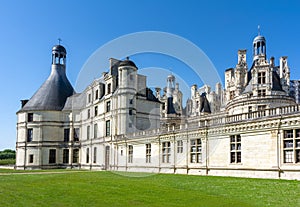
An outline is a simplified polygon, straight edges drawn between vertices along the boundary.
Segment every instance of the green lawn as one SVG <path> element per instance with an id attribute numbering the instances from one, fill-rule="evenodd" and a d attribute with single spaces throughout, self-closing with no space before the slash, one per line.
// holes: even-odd
<path id="1" fill-rule="evenodd" d="M 300 206 L 300 181 L 256 179 L 201 176 L 156 174 L 150 175 L 131 173 L 126 176 L 110 172 L 80 171 L 82 172 L 62 171 L 49 171 L 54 174 L 25 174 L 15 173 L 11 170 L 0 170 L 0 206 L 110 206 L 181 206 L 236 206 L 240 207 L 253 206 Z"/>

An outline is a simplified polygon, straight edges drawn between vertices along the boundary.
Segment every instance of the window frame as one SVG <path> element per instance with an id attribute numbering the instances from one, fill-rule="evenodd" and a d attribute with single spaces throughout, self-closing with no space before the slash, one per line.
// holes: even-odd
<path id="1" fill-rule="evenodd" d="M 171 142 L 169 141 L 164 141 L 166 142 L 162 142 L 162 163 L 170 163 L 171 159 L 170 161 L 171 155 Z"/>
<path id="2" fill-rule="evenodd" d="M 73 136 L 73 140 L 76 142 L 78 142 L 80 137 L 80 128 L 74 128 L 73 133 L 74 131 Z"/>
<path id="3" fill-rule="evenodd" d="M 183 140 L 177 140 L 177 153 L 183 153 Z"/>
<path id="4" fill-rule="evenodd" d="M 106 104 L 106 113 L 110 112 L 111 110 L 111 101 L 107 101 Z"/>
<path id="5" fill-rule="evenodd" d="M 258 80 L 258 84 L 266 84 L 266 72 L 258 72 L 258 77 L 257 75 Z"/>
<path id="6" fill-rule="evenodd" d="M 56 164 L 56 149 L 49 149 L 49 162 L 47 163 L 52 164 Z"/>
<path id="7" fill-rule="evenodd" d="M 242 141 L 240 133 L 235 135 L 230 135 L 230 163 L 233 164 L 238 164 L 242 163 L 242 156 L 241 158 L 242 150 Z"/>
<path id="8" fill-rule="evenodd" d="M 190 142 L 190 163 L 202 163 L 202 142 L 200 138 L 196 139 L 191 139 Z"/>
<path id="9" fill-rule="evenodd" d="M 68 164 L 69 162 L 69 149 L 63 149 L 63 164 Z"/>
<path id="10" fill-rule="evenodd" d="M 283 152 L 282 155 L 284 165 L 285 164 L 300 164 L 300 130 L 299 128 L 295 128 L 293 129 L 289 129 L 283 130 L 282 148 Z"/>
<path id="11" fill-rule="evenodd" d="M 29 158 L 28 163 L 32 164 L 34 161 L 34 155 L 33 154 L 29 154 Z"/>
<path id="12" fill-rule="evenodd" d="M 33 140 L 33 128 L 28 128 L 27 130 L 26 141 L 28 142 L 32 142 Z"/>
<path id="13" fill-rule="evenodd" d="M 64 128 L 64 142 L 69 142 L 70 140 L 70 128 Z"/>
<path id="14" fill-rule="evenodd" d="M 146 163 L 151 163 L 151 143 L 147 143 L 146 146 Z"/>
<path id="15" fill-rule="evenodd" d="M 33 115 L 34 117 L 33 113 L 28 113 L 27 116 L 27 122 L 33 122 Z"/>
<path id="16" fill-rule="evenodd" d="M 128 163 L 133 163 L 133 145 L 128 145 Z"/>
<path id="17" fill-rule="evenodd" d="M 111 135 L 111 131 L 110 120 L 107 120 L 105 123 L 105 133 L 106 137 L 110 136 Z"/>

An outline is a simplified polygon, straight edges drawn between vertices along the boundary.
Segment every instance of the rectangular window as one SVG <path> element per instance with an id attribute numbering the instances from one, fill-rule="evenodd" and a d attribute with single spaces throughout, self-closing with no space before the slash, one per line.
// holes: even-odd
<path id="1" fill-rule="evenodd" d="M 64 142 L 69 142 L 70 130 L 69 128 L 65 128 L 64 131 Z"/>
<path id="2" fill-rule="evenodd" d="M 193 163 L 201 163 L 202 159 L 202 146 L 201 139 L 193 139 L 195 140 L 190 140 L 190 162 Z"/>
<path id="3" fill-rule="evenodd" d="M 182 140 L 178 140 L 177 143 L 177 153 L 183 153 L 183 141 Z"/>
<path id="4" fill-rule="evenodd" d="M 107 94 L 110 94 L 111 92 L 111 83 L 109 83 L 107 87 Z"/>
<path id="5" fill-rule="evenodd" d="M 133 161 L 133 147 L 134 146 L 130 145 L 128 147 L 128 163 L 132 163 Z"/>
<path id="6" fill-rule="evenodd" d="M 106 103 L 106 112 L 110 112 L 111 108 L 111 103 L 112 102 L 108 101 Z"/>
<path id="7" fill-rule="evenodd" d="M 31 142 L 33 139 L 33 129 L 32 128 L 28 128 L 27 131 L 27 142 Z"/>
<path id="8" fill-rule="evenodd" d="M 78 128 L 74 128 L 74 132 L 73 137 L 75 142 L 79 141 L 80 131 L 80 129 Z"/>
<path id="9" fill-rule="evenodd" d="M 252 106 L 249 106 L 248 109 L 248 117 L 249 119 L 252 118 Z"/>
<path id="10" fill-rule="evenodd" d="M 258 112 L 258 117 L 261 117 L 266 116 L 266 105 L 259 105 L 258 108 L 259 114 Z"/>
<path id="11" fill-rule="evenodd" d="M 235 91 L 230 91 L 230 100 L 232 100 L 235 96 Z"/>
<path id="12" fill-rule="evenodd" d="M 133 99 L 130 99 L 129 102 L 129 104 L 133 104 Z"/>
<path id="13" fill-rule="evenodd" d="M 264 72 L 258 72 L 258 84 L 265 84 L 266 82 L 266 73 Z"/>
<path id="14" fill-rule="evenodd" d="M 89 119 L 91 114 L 90 113 L 90 109 L 88 109 L 87 112 L 87 118 Z"/>
<path id="15" fill-rule="evenodd" d="M 97 147 L 94 147 L 93 156 L 93 163 L 96 163 L 97 159 Z"/>
<path id="16" fill-rule="evenodd" d="M 99 92 L 98 88 L 95 92 L 95 100 L 97 100 L 99 96 Z"/>
<path id="17" fill-rule="evenodd" d="M 300 161 L 300 149 L 296 150 L 296 163 L 299 163 Z"/>
<path id="18" fill-rule="evenodd" d="M 98 132 L 97 134 L 98 130 L 98 125 L 96 124 L 94 124 L 94 138 L 97 138 L 98 134 L 97 136 Z"/>
<path id="19" fill-rule="evenodd" d="M 284 130 L 284 136 L 285 140 L 287 138 L 293 138 L 293 130 Z"/>
<path id="20" fill-rule="evenodd" d="M 151 163 L 151 144 L 146 144 L 146 163 Z"/>
<path id="21" fill-rule="evenodd" d="M 129 109 L 129 115 L 133 115 L 132 109 Z"/>
<path id="22" fill-rule="evenodd" d="M 258 90 L 258 95 L 259 97 L 263 97 L 266 96 L 266 90 L 264 89 L 260 90 Z"/>
<path id="23" fill-rule="evenodd" d="M 63 149 L 63 162 L 64 164 L 68 164 L 69 162 L 69 149 Z"/>
<path id="24" fill-rule="evenodd" d="M 90 126 L 87 126 L 87 140 L 90 139 Z"/>
<path id="25" fill-rule="evenodd" d="M 163 142 L 162 145 L 162 163 L 170 163 L 171 151 L 171 146 L 170 142 Z"/>
<path id="26" fill-rule="evenodd" d="M 28 113 L 27 118 L 28 123 L 29 122 L 33 122 L 33 113 Z"/>
<path id="27" fill-rule="evenodd" d="M 29 163 L 33 163 L 34 159 L 34 155 L 32 154 L 30 154 L 29 157 Z"/>
<path id="28" fill-rule="evenodd" d="M 79 149 L 73 149 L 73 159 L 72 163 L 78 163 L 79 161 Z"/>
<path id="29" fill-rule="evenodd" d="M 230 162 L 233 163 L 241 163 L 241 136 L 239 135 L 231 135 L 230 138 Z"/>
<path id="30" fill-rule="evenodd" d="M 56 162 L 56 149 L 50 149 L 49 152 L 49 164 L 57 163 Z"/>
<path id="31" fill-rule="evenodd" d="M 110 120 L 109 120 L 107 121 L 106 122 L 106 136 L 110 136 Z"/>
<path id="32" fill-rule="evenodd" d="M 289 130 L 284 130 L 283 133 L 283 162 L 286 163 L 300 163 L 300 136 L 299 138 L 300 129 L 291 129 Z"/>
<path id="33" fill-rule="evenodd" d="M 91 103 L 91 94 L 88 94 L 88 103 Z"/>
<path id="34" fill-rule="evenodd" d="M 94 109 L 94 116 L 97 116 L 98 114 L 98 106 L 95 106 Z"/>
<path id="35" fill-rule="evenodd" d="M 89 148 L 87 148 L 86 151 L 86 163 L 89 163 Z"/>

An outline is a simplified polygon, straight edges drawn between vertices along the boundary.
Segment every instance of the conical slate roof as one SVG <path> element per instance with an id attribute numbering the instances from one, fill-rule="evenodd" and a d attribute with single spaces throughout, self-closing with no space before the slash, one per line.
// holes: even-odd
<path id="1" fill-rule="evenodd" d="M 27 111 L 32 110 L 30 111 L 41 110 L 62 110 L 68 97 L 74 94 L 74 90 L 72 86 L 66 76 L 65 71 L 65 66 L 61 65 L 52 65 L 52 70 L 50 75 L 48 78 L 38 90 L 24 106 L 20 111 Z"/>

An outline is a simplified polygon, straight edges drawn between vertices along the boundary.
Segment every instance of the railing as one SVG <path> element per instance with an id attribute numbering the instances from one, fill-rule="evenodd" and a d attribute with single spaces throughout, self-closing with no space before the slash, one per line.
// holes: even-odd
<path id="1" fill-rule="evenodd" d="M 284 115 L 294 114 L 300 112 L 300 105 L 290 105 L 292 106 L 287 106 L 256 111 L 247 113 L 243 113 L 234 115 L 229 115 L 225 112 L 221 112 L 214 114 L 202 114 L 196 117 L 184 118 L 186 119 L 185 123 L 179 125 L 173 126 L 163 126 L 159 128 L 145 131 L 139 131 L 132 133 L 126 135 L 126 138 L 132 139 L 132 138 L 148 136 L 156 136 L 173 132 L 177 132 L 186 130 L 190 130 L 207 127 L 224 125 L 226 124 L 237 123 L 243 121 L 250 121 L 270 117 L 274 117 Z M 118 139 L 125 139 L 125 136 L 119 134 Z"/>

